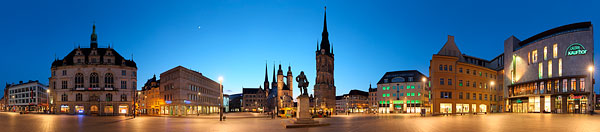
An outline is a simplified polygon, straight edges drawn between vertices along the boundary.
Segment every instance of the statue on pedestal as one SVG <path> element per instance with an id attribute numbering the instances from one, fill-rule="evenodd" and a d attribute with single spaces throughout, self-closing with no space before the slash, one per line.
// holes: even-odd
<path id="1" fill-rule="evenodd" d="M 296 78 L 297 83 L 298 81 L 298 87 L 300 90 L 300 95 L 308 95 L 307 90 L 307 88 L 309 84 L 303 71 L 301 71 L 300 76 L 299 74 Z"/>

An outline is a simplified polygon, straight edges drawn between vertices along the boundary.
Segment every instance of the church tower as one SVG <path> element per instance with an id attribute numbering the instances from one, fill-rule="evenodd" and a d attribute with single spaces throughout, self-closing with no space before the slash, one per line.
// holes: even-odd
<path id="1" fill-rule="evenodd" d="M 335 98 L 336 88 L 334 82 L 334 58 L 333 49 L 330 43 L 328 38 L 329 34 L 327 29 L 326 12 L 326 8 L 325 6 L 324 24 L 322 34 L 322 39 L 320 45 L 320 49 L 317 45 L 316 58 L 316 70 L 317 70 L 314 88 L 314 92 L 315 96 L 316 106 L 321 109 L 332 112 L 335 108 Z"/>
<path id="2" fill-rule="evenodd" d="M 288 66 L 288 69 L 286 78 L 287 82 L 287 86 L 289 87 L 290 93 L 292 93 L 293 93 L 294 87 L 293 83 L 294 79 L 293 74 L 292 76 L 291 66 Z M 289 95 L 292 96 L 291 94 Z"/>
<path id="3" fill-rule="evenodd" d="M 267 94 L 268 94 L 270 90 L 268 78 L 268 73 L 267 69 L 268 67 L 266 63 L 265 66 L 265 74 L 264 87 Z"/>

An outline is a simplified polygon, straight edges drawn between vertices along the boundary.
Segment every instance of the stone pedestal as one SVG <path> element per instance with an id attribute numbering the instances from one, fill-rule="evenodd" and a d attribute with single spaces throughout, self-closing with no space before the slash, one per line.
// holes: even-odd
<path id="1" fill-rule="evenodd" d="M 286 123 L 284 122 L 285 129 L 286 128 L 291 128 L 310 127 L 323 126 L 330 125 L 327 123 L 320 123 L 317 121 L 313 120 L 313 119 L 309 111 L 310 109 L 309 99 L 308 95 L 301 95 L 297 97 L 298 102 L 297 105 L 296 117 Z"/>

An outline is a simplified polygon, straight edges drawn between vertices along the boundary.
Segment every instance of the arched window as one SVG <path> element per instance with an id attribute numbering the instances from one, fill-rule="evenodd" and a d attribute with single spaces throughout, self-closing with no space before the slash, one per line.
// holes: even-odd
<path id="1" fill-rule="evenodd" d="M 82 94 L 81 93 L 77 93 L 76 96 L 76 101 L 82 101 Z"/>
<path id="2" fill-rule="evenodd" d="M 64 94 L 63 93 L 61 100 L 62 101 L 68 101 L 68 95 Z"/>
<path id="3" fill-rule="evenodd" d="M 106 101 L 112 101 L 112 94 L 108 93 L 106 95 Z"/>
<path id="4" fill-rule="evenodd" d="M 121 101 L 127 101 L 127 95 L 126 94 L 122 94 L 121 97 Z"/>
<path id="5" fill-rule="evenodd" d="M 106 73 L 105 76 L 105 86 L 103 87 L 108 88 L 114 88 L 114 79 L 112 74 L 110 73 Z"/>
<path id="6" fill-rule="evenodd" d="M 84 83 L 83 74 L 81 73 L 77 73 L 75 76 L 75 88 L 83 88 L 84 86 L 83 87 Z"/>
<path id="7" fill-rule="evenodd" d="M 96 88 L 100 87 L 98 85 L 99 80 L 98 82 L 99 78 L 98 80 L 98 74 L 96 73 L 92 73 L 90 76 L 90 88 Z"/>

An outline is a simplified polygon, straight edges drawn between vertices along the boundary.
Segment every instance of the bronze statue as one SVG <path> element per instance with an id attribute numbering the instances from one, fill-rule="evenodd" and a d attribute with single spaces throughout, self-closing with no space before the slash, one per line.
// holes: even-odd
<path id="1" fill-rule="evenodd" d="M 308 95 L 307 90 L 307 88 L 309 84 L 303 71 L 301 71 L 300 76 L 299 74 L 296 78 L 297 83 L 298 81 L 298 87 L 300 90 L 301 95 Z"/>

